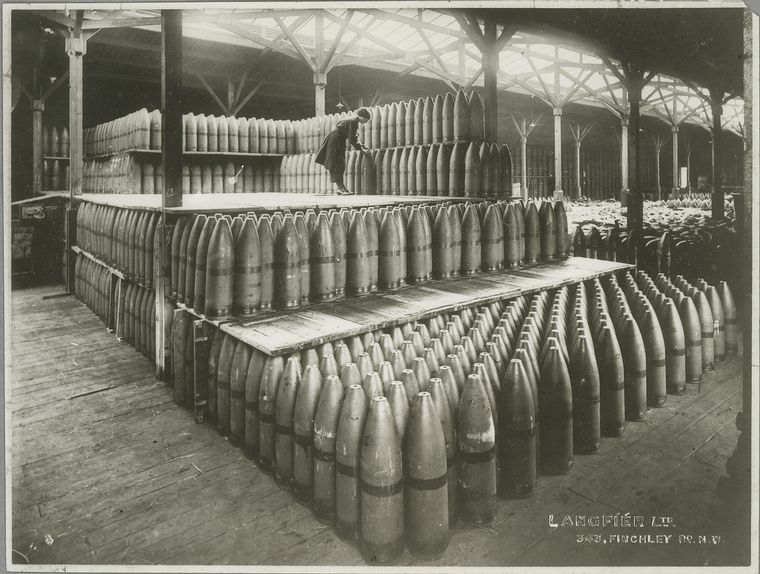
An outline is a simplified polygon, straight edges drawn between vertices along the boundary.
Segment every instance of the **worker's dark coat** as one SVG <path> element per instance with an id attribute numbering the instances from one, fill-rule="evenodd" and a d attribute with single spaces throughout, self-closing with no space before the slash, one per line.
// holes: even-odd
<path id="1" fill-rule="evenodd" d="M 347 138 L 351 145 L 357 149 L 361 149 L 361 145 L 358 141 L 357 137 L 358 121 L 356 118 L 342 119 L 337 123 L 335 128 L 326 136 L 317 153 L 315 161 L 324 166 L 331 172 L 345 172 L 345 142 Z"/>

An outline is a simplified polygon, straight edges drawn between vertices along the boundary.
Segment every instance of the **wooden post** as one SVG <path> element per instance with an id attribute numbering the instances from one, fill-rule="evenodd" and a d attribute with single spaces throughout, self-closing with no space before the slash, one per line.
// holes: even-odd
<path id="1" fill-rule="evenodd" d="M 655 166 L 656 186 L 657 200 L 659 201 L 662 199 L 661 194 L 661 185 L 660 164 L 660 160 L 662 144 L 663 143 L 659 136 L 656 137 L 652 135 L 653 144 L 655 149 Z"/>
<path id="2" fill-rule="evenodd" d="M 182 159 L 182 111 L 181 107 L 182 85 L 182 10 L 161 10 L 161 95 L 162 117 L 162 160 L 164 171 L 164 188 L 162 192 L 162 208 L 182 206 L 182 188 L 181 181 Z M 171 322 L 166 319 L 174 308 L 165 289 L 171 274 L 170 252 L 172 228 L 169 224 L 166 211 L 162 211 L 156 233 L 160 233 L 157 249 L 154 255 L 154 285 L 156 292 L 156 377 L 166 381 L 171 375 Z"/>
<path id="3" fill-rule="evenodd" d="M 161 46 L 162 50 L 161 67 L 162 138 L 162 159 L 164 171 L 164 188 L 162 192 L 162 207 L 178 207 L 182 205 L 182 187 L 181 183 L 182 161 L 182 111 L 181 107 L 182 93 L 182 10 L 161 10 Z"/>
<path id="4" fill-rule="evenodd" d="M 527 154 L 527 140 L 530 134 L 540 122 L 543 114 L 539 114 L 537 118 L 533 118 L 530 125 L 527 124 L 526 118 L 522 118 L 519 124 L 513 114 L 511 118 L 516 129 L 520 137 L 521 145 L 521 195 L 524 200 L 527 200 L 528 196 Z"/>
<path id="5" fill-rule="evenodd" d="M 554 123 L 554 163 L 555 185 L 554 191 L 557 196 L 556 192 L 561 191 L 562 183 L 562 107 L 553 107 Z"/>
<path id="6" fill-rule="evenodd" d="M 679 189 L 679 149 L 678 135 L 679 131 L 679 125 L 672 125 L 672 142 L 673 156 L 672 160 L 673 172 L 673 176 L 672 189 L 673 197 L 677 196 Z"/>
<path id="7" fill-rule="evenodd" d="M 640 102 L 642 85 L 639 83 L 628 89 L 628 96 L 630 105 L 629 124 L 630 131 L 628 151 L 630 191 L 628 196 L 627 215 L 627 226 L 630 233 L 636 232 L 640 238 L 643 227 L 643 198 L 641 186 L 640 143 Z"/>
<path id="8" fill-rule="evenodd" d="M 569 125 L 570 131 L 575 143 L 575 182 L 576 196 L 580 197 L 582 193 L 581 177 L 582 173 L 581 168 L 581 153 L 582 142 L 590 132 L 595 122 L 593 122 L 583 125 L 570 123 Z"/>
<path id="9" fill-rule="evenodd" d="M 526 135 L 520 137 L 521 145 L 521 195 L 524 200 L 528 200 L 528 185 L 527 162 L 527 143 L 528 139 Z M 526 127 L 526 121 L 524 117 L 522 121 L 524 131 Z"/>
<path id="10" fill-rule="evenodd" d="M 82 34 L 82 21 L 83 15 L 80 9 L 75 16 L 75 27 L 70 30 L 70 35 L 66 40 L 65 48 L 69 59 L 69 136 L 70 140 L 69 167 L 70 174 L 69 187 L 70 198 L 82 193 L 83 153 L 83 111 L 82 107 L 83 97 L 83 57 L 86 52 L 86 41 Z"/>
<path id="11" fill-rule="evenodd" d="M 722 133 L 722 102 L 724 93 L 722 89 L 711 87 L 710 92 L 712 119 L 712 171 L 711 169 L 713 191 L 712 196 L 712 218 L 716 220 L 724 219 L 724 197 L 722 188 L 721 175 Z"/>
<path id="12" fill-rule="evenodd" d="M 660 164 L 661 148 L 658 146 L 656 146 L 655 162 L 656 182 L 656 186 L 657 200 L 659 201 L 662 199 L 661 194 L 661 183 Z"/>
<path id="13" fill-rule="evenodd" d="M 496 22 L 492 19 L 486 18 L 484 22 L 484 36 L 485 40 L 481 57 L 482 67 L 484 75 L 485 113 L 485 141 L 498 142 L 498 108 L 497 79 L 500 49 L 496 44 L 497 35 Z"/>
<path id="14" fill-rule="evenodd" d="M 581 175 L 581 140 L 577 139 L 575 142 L 575 161 L 576 165 L 575 168 L 576 198 L 580 197 L 582 196 Z"/>
<path id="15" fill-rule="evenodd" d="M 629 188 L 629 118 L 628 114 L 622 114 L 621 118 L 621 190 L 620 195 L 621 207 L 625 207 L 627 204 L 627 192 Z"/>
<path id="16" fill-rule="evenodd" d="M 35 99 L 32 103 L 32 141 L 33 153 L 32 158 L 33 180 L 33 196 L 39 195 L 42 190 L 43 185 L 42 176 L 43 153 L 42 144 L 42 113 L 44 110 L 44 101 L 41 99 Z"/>
<path id="17" fill-rule="evenodd" d="M 689 140 L 687 140 L 686 145 L 686 157 L 687 179 L 687 192 L 691 192 L 691 174 L 692 176 L 691 167 L 691 156 L 692 148 L 691 144 Z"/>
<path id="18" fill-rule="evenodd" d="M 756 184 L 760 178 L 760 169 L 755 155 L 758 151 L 753 147 L 758 143 L 756 122 L 757 112 L 753 99 L 757 85 L 753 83 L 760 73 L 760 64 L 758 56 L 760 52 L 760 20 L 749 10 L 745 8 L 743 21 L 744 27 L 744 54 L 748 54 L 744 61 L 743 72 L 744 82 L 743 86 L 745 139 L 743 191 L 744 218 L 741 227 L 743 231 L 741 236 L 743 270 L 742 285 L 742 309 L 751 310 L 754 296 L 753 281 L 753 248 L 754 232 L 752 211 L 756 207 L 753 195 L 757 190 Z M 740 462 L 739 468 L 747 468 L 751 466 L 751 449 L 752 425 L 758 422 L 752 422 L 753 393 L 758 392 L 757 387 L 752 385 L 753 365 L 749 357 L 753 357 L 753 347 L 758 333 L 754 329 L 752 313 L 744 311 L 742 324 L 743 330 L 743 352 L 744 360 L 742 394 L 742 411 L 739 440 L 737 446 Z M 750 480 L 749 473 L 744 472 L 743 477 L 749 484 Z M 751 528 L 748 517 L 746 528 Z M 745 512 L 749 505 L 744 505 Z"/>
<path id="19" fill-rule="evenodd" d="M 325 115 L 326 105 L 326 95 L 327 73 L 315 72 L 313 76 L 313 81 L 315 89 L 315 116 L 321 116 Z"/>
<path id="20" fill-rule="evenodd" d="M 83 148 L 82 105 L 83 97 L 83 56 L 86 51 L 86 41 L 82 36 L 82 29 L 83 13 L 80 9 L 74 13 L 74 27 L 69 30 L 69 35 L 65 43 L 65 49 L 69 59 L 69 130 L 70 134 L 69 185 L 69 201 L 65 214 L 65 242 L 66 290 L 69 294 L 74 292 L 74 279 L 75 255 L 72 249 L 76 242 L 76 217 L 77 211 L 73 206 L 73 197 L 82 193 Z"/>

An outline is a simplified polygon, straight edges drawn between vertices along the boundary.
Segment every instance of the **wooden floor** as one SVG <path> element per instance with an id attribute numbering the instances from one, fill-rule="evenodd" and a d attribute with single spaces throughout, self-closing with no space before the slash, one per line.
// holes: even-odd
<path id="1" fill-rule="evenodd" d="M 152 365 L 128 345 L 116 341 L 89 310 L 72 297 L 42 299 L 61 290 L 53 286 L 13 292 L 12 391 L 12 545 L 14 562 L 85 564 L 194 564 L 363 565 L 357 546 L 339 539 L 332 528 L 315 521 L 308 507 L 302 506 L 208 426 L 194 424 L 191 414 L 173 404 L 170 391 L 153 377 Z M 500 500 L 496 521 L 486 528 L 455 524 L 448 549 L 440 560 L 421 564 L 405 552 L 398 564 L 462 566 L 553 565 L 717 564 L 722 559 L 724 545 L 677 544 L 678 534 L 723 536 L 716 485 L 736 441 L 734 420 L 741 401 L 740 384 L 741 359 L 735 357 L 681 397 L 669 397 L 667 407 L 650 412 L 646 422 L 629 424 L 622 439 L 604 439 L 598 456 L 577 456 L 575 467 L 567 477 L 541 477 L 531 500 Z M 640 516 L 672 516 L 674 528 L 603 529 L 604 534 L 675 534 L 671 544 L 614 544 L 576 543 L 576 534 L 601 532 L 592 528 L 549 528 L 549 515 L 627 513 Z"/>

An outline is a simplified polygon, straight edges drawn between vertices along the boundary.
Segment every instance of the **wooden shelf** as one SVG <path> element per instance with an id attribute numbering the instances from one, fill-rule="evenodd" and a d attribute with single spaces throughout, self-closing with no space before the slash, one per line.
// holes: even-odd
<path id="1" fill-rule="evenodd" d="M 466 139 L 466 140 L 449 141 L 432 143 L 417 144 L 398 146 L 392 146 L 378 147 L 376 148 L 368 145 L 369 151 L 385 151 L 397 149 L 410 149 L 417 147 L 429 148 L 434 145 L 452 146 L 457 143 L 469 143 L 475 140 Z M 286 154 L 289 155 L 305 155 L 315 153 L 317 152 L 318 148 L 310 151 L 297 152 L 296 154 Z M 490 144 L 496 142 L 486 142 Z M 479 145 L 482 141 L 476 143 Z M 500 146 L 503 144 L 496 144 Z M 366 146 L 366 142 L 363 142 Z"/>
<path id="2" fill-rule="evenodd" d="M 360 195 L 349 196 L 265 192 L 257 193 L 187 194 L 183 194 L 183 206 L 164 209 L 168 213 L 239 213 L 248 211 L 263 212 L 280 211 L 284 209 L 305 210 L 309 208 L 322 209 L 357 208 L 375 206 L 413 205 L 444 201 L 451 202 L 478 201 L 487 199 L 475 198 L 424 196 Z M 161 194 L 109 194 L 91 193 L 74 196 L 79 200 L 118 207 L 161 211 Z"/>
<path id="3" fill-rule="evenodd" d="M 196 311 L 191 307 L 186 306 L 184 303 L 175 301 L 177 309 L 180 309 L 189 313 L 198 319 L 202 320 L 218 328 L 227 323 L 233 322 L 239 320 L 233 317 L 219 319 L 213 319 L 208 317 L 204 314 Z"/>
<path id="4" fill-rule="evenodd" d="M 76 245 L 73 245 L 71 248 L 74 252 L 87 258 L 91 260 L 102 267 L 106 269 L 112 274 L 122 279 L 127 279 L 123 272 L 107 264 L 100 259 Z"/>
<path id="5" fill-rule="evenodd" d="M 123 150 L 115 152 L 111 152 L 102 154 L 88 155 L 84 155 L 84 160 L 93 159 L 107 159 L 115 156 L 131 154 L 161 155 L 161 150 L 131 148 L 129 149 Z"/>
<path id="6" fill-rule="evenodd" d="M 193 157 L 205 157 L 203 156 L 212 157 L 216 156 L 233 157 L 249 157 L 253 158 L 257 157 L 274 158 L 281 158 L 288 154 L 269 153 L 239 152 L 227 152 L 193 151 L 184 151 L 182 155 Z"/>
<path id="7" fill-rule="evenodd" d="M 21 200 L 17 200 L 12 202 L 12 206 L 22 205 L 32 203 L 39 203 L 49 199 L 58 198 L 69 198 L 69 191 L 41 191 L 39 195 Z"/>
<path id="8" fill-rule="evenodd" d="M 254 158 L 258 157 L 277 158 L 282 158 L 286 154 L 268 153 L 234 152 L 206 151 L 184 151 L 182 156 L 197 157 L 247 157 Z M 132 148 L 130 149 L 102 154 L 90 155 L 85 155 L 83 159 L 88 160 L 107 159 L 116 156 L 130 154 L 160 155 L 163 150 L 144 149 Z"/>
<path id="9" fill-rule="evenodd" d="M 227 322 L 221 325 L 221 330 L 269 355 L 286 354 L 317 346 L 326 342 L 364 333 L 467 308 L 568 285 L 625 270 L 632 270 L 636 267 L 630 264 L 576 257 L 572 257 L 514 270 L 483 274 L 472 277 L 433 281 L 392 291 L 384 291 L 368 296 L 312 305 L 301 309 L 271 313 L 248 320 Z"/>
<path id="10" fill-rule="evenodd" d="M 121 279 L 146 289 L 153 290 L 153 286 L 149 287 L 141 282 L 134 279 L 118 269 L 109 265 L 100 259 L 76 245 L 70 247 L 74 252 L 91 260 L 100 266 L 106 269 L 113 275 Z"/>

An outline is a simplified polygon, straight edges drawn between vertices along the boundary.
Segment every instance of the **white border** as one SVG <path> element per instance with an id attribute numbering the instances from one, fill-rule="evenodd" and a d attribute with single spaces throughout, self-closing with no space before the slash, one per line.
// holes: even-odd
<path id="1" fill-rule="evenodd" d="M 50 9 L 156 9 L 158 4 L 170 4 L 172 8 L 197 8 L 199 3 L 186 2 L 118 3 L 3 3 L 3 34 L 3 199 L 3 341 L 5 356 L 4 372 L 5 472 L 5 566 L 9 572 L 152 572 L 183 573 L 229 572 L 322 572 L 329 573 L 366 571 L 375 573 L 386 572 L 511 572 L 530 573 L 550 570 L 564 573 L 583 574 L 588 572 L 621 573 L 649 573 L 662 572 L 692 574 L 698 569 L 694 567 L 565 567 L 561 568 L 519 567 L 493 567 L 459 568 L 446 567 L 364 568 L 331 566 L 323 567 L 283 566 L 132 566 L 128 565 L 114 566 L 66 564 L 25 565 L 12 563 L 11 548 L 11 425 L 10 376 L 11 281 L 9 272 L 11 230 L 9 225 L 11 201 L 10 153 L 11 121 L 9 106 L 11 91 L 11 63 L 10 10 L 19 8 Z M 449 2 L 433 1 L 414 1 L 414 6 L 429 8 L 441 7 L 498 8 L 628 8 L 655 9 L 746 8 L 745 3 L 735 0 L 503 0 L 498 2 L 453 0 Z M 758 267 L 760 244 L 760 143 L 760 20 L 755 13 L 752 18 L 753 85 L 753 153 L 752 184 L 753 192 L 752 221 L 753 233 L 752 248 L 753 270 L 752 310 L 753 326 L 760 325 L 760 274 Z M 753 390 L 751 451 L 752 473 L 755 478 L 751 495 L 751 567 L 698 567 L 699 574 L 717 572 L 756 573 L 758 564 L 758 441 L 760 421 L 760 341 L 756 335 L 752 348 L 752 384 Z M 305 2 L 213 2 L 213 9 L 258 8 L 305 8 Z M 308 8 L 339 8 L 355 6 L 357 2 L 308 2 Z M 409 8 L 411 3 L 394 1 L 378 4 L 384 8 Z"/>

